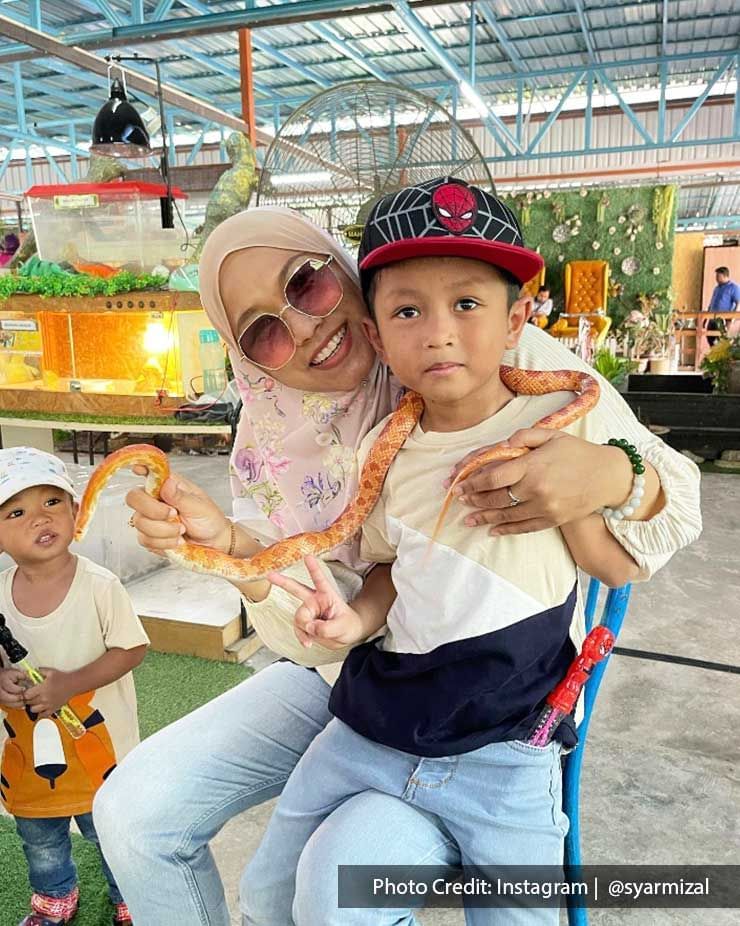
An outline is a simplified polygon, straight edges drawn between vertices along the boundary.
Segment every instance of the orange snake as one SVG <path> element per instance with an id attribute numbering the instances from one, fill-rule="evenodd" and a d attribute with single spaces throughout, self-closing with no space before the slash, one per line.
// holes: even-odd
<path id="1" fill-rule="evenodd" d="M 372 446 L 362 470 L 356 495 L 336 520 L 323 531 L 304 532 L 281 540 L 248 559 L 240 559 L 195 543 L 187 542 L 165 552 L 170 561 L 186 569 L 238 581 L 254 581 L 273 571 L 280 571 L 302 559 L 307 554 L 320 555 L 341 544 L 358 531 L 378 499 L 388 470 L 396 454 L 416 425 L 423 410 L 423 400 L 417 393 L 409 392 L 403 398 Z M 572 371 L 531 371 L 502 366 L 500 372 L 503 383 L 516 394 L 539 395 L 559 391 L 576 391 L 577 397 L 560 409 L 536 422 L 532 427 L 559 429 L 579 419 L 595 406 L 599 397 L 599 385 L 593 377 L 585 373 Z M 81 540 L 90 522 L 99 496 L 109 478 L 120 468 L 144 464 L 148 469 L 146 491 L 155 498 L 159 496 L 159 489 L 170 473 L 166 454 L 151 445 L 140 444 L 125 447 L 109 455 L 94 471 L 84 492 L 75 528 L 75 540 Z M 499 445 L 483 450 L 462 468 L 449 488 L 432 539 L 436 537 L 453 498 L 452 491 L 456 484 L 490 461 L 514 459 L 529 452 L 528 448 L 514 448 Z"/>

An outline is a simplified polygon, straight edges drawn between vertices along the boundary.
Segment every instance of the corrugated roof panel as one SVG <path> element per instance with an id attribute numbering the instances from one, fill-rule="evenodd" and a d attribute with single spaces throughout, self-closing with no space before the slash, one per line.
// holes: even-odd
<path id="1" fill-rule="evenodd" d="M 429 53 L 419 49 L 417 38 L 407 32 L 399 15 L 386 12 L 313 24 L 295 24 L 258 30 L 257 36 L 330 84 L 365 75 L 361 64 L 350 61 L 336 45 L 322 40 L 320 27 L 328 27 L 361 56 L 374 59 L 390 79 L 408 85 L 449 83 L 449 76 Z M 508 49 L 482 17 L 486 2 L 508 37 L 508 43 L 531 69 L 581 66 L 587 61 L 586 44 L 572 0 L 479 0 L 477 11 L 477 75 L 480 80 L 515 72 Z M 658 67 L 644 64 L 645 57 L 653 57 L 662 45 L 662 3 L 632 0 L 584 0 L 590 37 L 601 61 L 630 60 L 635 63 L 610 73 L 621 86 L 637 87 L 656 84 Z M 234 33 L 217 34 L 135 45 L 125 50 L 164 58 L 163 76 L 195 96 L 234 109 L 239 109 L 238 58 Z M 666 40 L 670 52 L 736 50 L 740 24 L 740 10 L 736 0 L 670 0 Z M 37 60 L 23 61 L 22 68 L 30 118 L 49 119 L 51 114 L 75 118 L 85 113 L 103 90 L 99 78 L 87 80 L 82 76 L 60 77 L 59 69 Z M 464 74 L 468 72 L 469 5 L 457 3 L 416 9 L 416 13 Z M 306 99 L 320 88 L 314 81 L 254 48 L 255 81 L 277 99 Z M 44 0 L 42 7 L 43 25 L 73 31 L 105 31 L 111 26 L 90 0 Z M 711 77 L 719 62 L 717 57 L 673 64 L 670 69 L 673 79 L 701 81 Z M 513 77 L 480 86 L 479 91 L 488 102 L 511 96 L 517 84 Z M 573 72 L 538 79 L 538 99 L 569 84 Z M 23 0 L 2 6 L 3 13 L 28 12 L 31 3 Z M 110 6 L 124 17 L 130 16 L 130 0 L 109 0 Z M 214 11 L 239 9 L 236 0 L 206 3 Z M 12 98 L 6 95 L 0 114 L 14 121 Z M 634 129 L 618 114 L 615 131 L 634 135 Z M 175 1 L 168 18 L 194 15 Z M 561 142 L 568 145 L 571 126 L 562 130 Z M 151 15 L 157 0 L 145 0 L 145 10 Z M 680 116 L 671 111 L 668 124 L 675 126 Z M 38 96 L 30 88 L 43 88 L 45 96 Z M 633 152 L 626 159 L 642 157 L 644 152 Z M 0 64 L 0 80 L 9 74 Z M 548 145 L 557 138 L 557 122 Z M 670 154 L 683 158 L 682 148 Z M 189 56 L 192 49 L 202 60 Z M 259 110 L 265 119 L 269 110 Z"/>

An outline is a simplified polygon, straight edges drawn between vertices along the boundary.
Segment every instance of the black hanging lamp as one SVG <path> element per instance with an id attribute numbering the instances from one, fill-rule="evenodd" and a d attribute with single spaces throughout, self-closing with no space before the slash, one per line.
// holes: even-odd
<path id="1" fill-rule="evenodd" d="M 149 135 L 138 112 L 127 99 L 124 73 L 111 79 L 109 66 L 109 99 L 100 109 L 94 121 L 91 151 L 99 155 L 130 158 L 148 157 L 152 152 Z"/>
<path id="2" fill-rule="evenodd" d="M 153 154 L 149 135 L 139 114 L 126 98 L 125 75 L 123 69 L 119 68 L 121 76 L 111 79 L 112 61 L 135 61 L 153 64 L 155 69 L 162 138 L 162 150 L 160 162 L 160 171 L 166 186 L 166 195 L 160 199 L 162 227 L 168 229 L 174 228 L 174 205 L 168 159 L 168 146 L 159 59 L 135 56 L 106 56 L 108 63 L 109 99 L 98 112 L 94 124 L 90 151 L 95 154 L 126 158 L 141 158 Z"/>

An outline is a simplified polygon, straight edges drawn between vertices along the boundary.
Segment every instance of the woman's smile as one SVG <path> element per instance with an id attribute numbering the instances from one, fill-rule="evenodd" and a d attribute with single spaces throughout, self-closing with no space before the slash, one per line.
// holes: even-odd
<path id="1" fill-rule="evenodd" d="M 352 336 L 347 322 L 344 321 L 324 340 L 319 348 L 313 355 L 310 362 L 310 366 L 325 369 L 333 368 L 342 362 L 352 348 Z"/>

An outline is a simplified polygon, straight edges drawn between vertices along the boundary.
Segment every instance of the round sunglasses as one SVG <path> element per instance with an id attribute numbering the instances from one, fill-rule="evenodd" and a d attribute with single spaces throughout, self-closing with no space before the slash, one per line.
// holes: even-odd
<path id="1" fill-rule="evenodd" d="M 294 336 L 283 316 L 289 308 L 307 317 L 322 318 L 333 313 L 343 299 L 343 287 L 332 266 L 333 256 L 329 255 L 323 260 L 308 258 L 292 272 L 284 287 L 285 305 L 276 313 L 263 313 L 254 317 L 239 335 L 238 342 L 243 358 L 267 370 L 274 371 L 279 370 L 292 360 L 297 348 Z"/>

